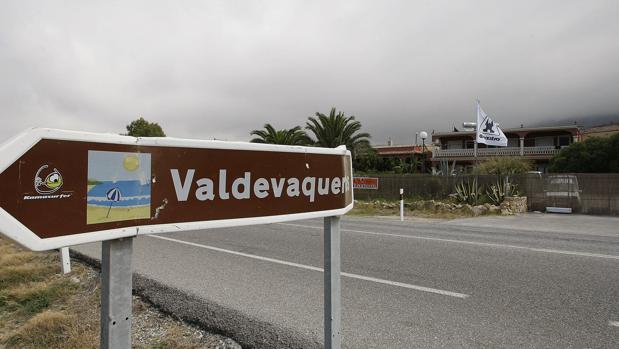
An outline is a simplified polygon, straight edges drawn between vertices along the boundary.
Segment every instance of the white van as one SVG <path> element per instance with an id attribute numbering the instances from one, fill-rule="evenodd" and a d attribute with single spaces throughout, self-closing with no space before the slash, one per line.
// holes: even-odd
<path id="1" fill-rule="evenodd" d="M 549 212 L 568 212 L 560 209 L 569 209 L 570 214 L 573 210 L 580 210 L 580 196 L 581 190 L 579 189 L 578 180 L 575 175 L 550 175 L 545 178 L 544 189 L 547 205 L 546 210 Z M 559 211 L 554 209 L 559 208 Z"/>

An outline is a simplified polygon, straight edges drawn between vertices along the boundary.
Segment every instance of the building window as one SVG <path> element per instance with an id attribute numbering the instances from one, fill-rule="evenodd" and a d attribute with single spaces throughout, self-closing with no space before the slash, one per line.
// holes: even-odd
<path id="1" fill-rule="evenodd" d="M 550 136 L 545 136 L 547 137 L 535 137 L 535 145 L 536 147 L 547 146 L 555 146 L 554 137 Z"/>
<path id="2" fill-rule="evenodd" d="M 557 145 L 560 147 L 569 146 L 571 143 L 571 139 L 573 138 L 569 135 L 561 135 L 563 136 L 558 136 Z"/>
<path id="3" fill-rule="evenodd" d="M 447 149 L 462 149 L 462 141 L 460 140 L 451 140 L 447 141 Z"/>
<path id="4" fill-rule="evenodd" d="M 466 140 L 465 143 L 465 148 L 468 149 L 474 149 L 474 141 L 472 140 Z"/>

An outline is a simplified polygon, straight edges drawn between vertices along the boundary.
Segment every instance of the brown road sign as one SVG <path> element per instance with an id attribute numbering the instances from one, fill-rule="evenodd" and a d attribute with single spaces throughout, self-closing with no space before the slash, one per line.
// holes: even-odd
<path id="1" fill-rule="evenodd" d="M 137 138 L 107 134 L 97 134 L 45 129 L 34 129 L 17 136 L 0 147 L 0 232 L 31 250 L 45 250 L 84 243 L 145 234 L 277 222 L 308 218 L 342 215 L 352 208 L 353 199 L 350 152 L 342 147 L 333 149 L 164 138 Z"/>

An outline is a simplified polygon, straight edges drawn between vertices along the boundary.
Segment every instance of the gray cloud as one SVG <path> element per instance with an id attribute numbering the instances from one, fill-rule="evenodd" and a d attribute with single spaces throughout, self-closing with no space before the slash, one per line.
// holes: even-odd
<path id="1" fill-rule="evenodd" d="M 169 136 L 249 140 L 248 132 L 269 121 L 279 128 L 300 125 L 317 111 L 327 113 L 332 105 L 357 117 L 378 144 L 391 137 L 398 143 L 411 142 L 416 131 L 444 130 L 474 118 L 475 99 L 505 127 L 553 119 L 619 113 L 619 26 L 617 1 L 379 1 L 264 1 L 105 2 L 75 1 L 62 2 L 8 1 L 0 7 L 0 141 L 28 127 L 41 126 L 104 132 L 123 132 L 126 124 L 139 116 L 160 123 Z"/>

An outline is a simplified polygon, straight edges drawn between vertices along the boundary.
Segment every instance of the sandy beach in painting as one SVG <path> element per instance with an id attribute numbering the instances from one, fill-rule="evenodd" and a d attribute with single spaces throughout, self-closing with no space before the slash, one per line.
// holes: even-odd
<path id="1" fill-rule="evenodd" d="M 132 153 L 101 151 L 89 151 L 88 169 L 87 224 L 95 224 L 111 222 L 150 218 L 150 174 L 151 170 L 150 153 Z"/>
<path id="2" fill-rule="evenodd" d="M 120 207 L 112 207 L 110 210 L 108 216 L 108 207 L 88 205 L 87 210 L 87 224 L 93 224 L 111 222 L 138 219 L 146 219 L 150 218 L 150 205 L 146 206 Z"/>

